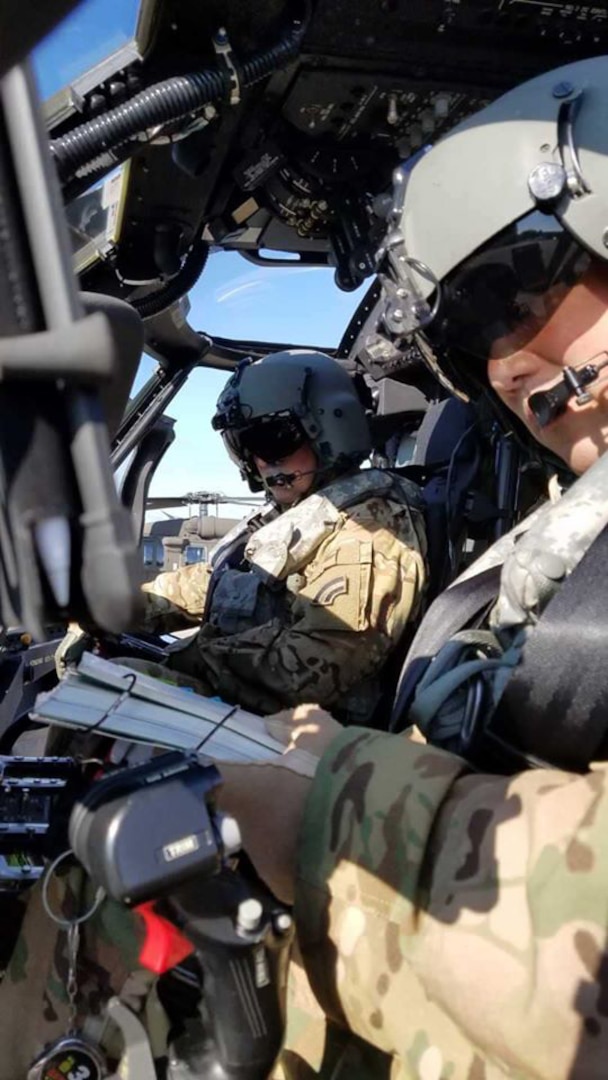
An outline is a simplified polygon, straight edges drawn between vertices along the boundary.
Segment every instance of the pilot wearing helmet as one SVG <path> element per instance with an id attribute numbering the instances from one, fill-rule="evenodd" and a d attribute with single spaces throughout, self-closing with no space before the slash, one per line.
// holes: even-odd
<path id="1" fill-rule="evenodd" d="M 329 716 L 296 710 L 285 722 L 285 741 L 320 755 L 313 781 L 290 774 L 288 748 L 283 766 L 224 766 L 221 805 L 244 822 L 244 844 L 262 876 L 283 896 L 293 898 L 300 952 L 310 985 L 295 977 L 281 1076 L 450 1078 L 454 1080 L 597 1080 L 605 1074 L 608 1045 L 608 739 L 608 680 L 603 649 L 608 508 L 608 138 L 608 57 L 569 65 L 517 88 L 454 130 L 416 164 L 409 178 L 398 223 L 410 302 L 408 333 L 416 333 L 430 365 L 455 392 L 487 397 L 517 438 L 532 439 L 574 477 L 571 487 L 492 548 L 432 605 L 415 638 L 404 680 L 414 671 L 407 718 L 425 727 L 426 746 L 398 734 L 342 728 Z M 463 599 L 490 580 L 494 593 L 462 615 Z M 465 739 L 464 722 L 473 698 L 479 739 Z"/>
<path id="2" fill-rule="evenodd" d="M 144 587 L 147 603 L 142 629 L 161 633 L 201 624 L 198 635 L 170 652 L 167 664 L 179 680 L 195 679 L 195 688 L 265 715 L 306 700 L 334 709 L 344 722 L 367 723 L 380 698 L 379 672 L 419 607 L 425 578 L 425 542 L 422 515 L 416 487 L 398 476 L 359 467 L 372 450 L 366 413 L 351 378 L 336 361 L 316 351 L 294 350 L 271 354 L 259 361 L 242 360 L 219 397 L 213 423 L 252 491 L 266 491 L 270 506 L 235 528 L 216 548 L 211 565 L 197 564 L 163 574 Z M 60 648 L 59 663 L 74 660 L 83 638 L 74 650 L 70 634 Z"/>

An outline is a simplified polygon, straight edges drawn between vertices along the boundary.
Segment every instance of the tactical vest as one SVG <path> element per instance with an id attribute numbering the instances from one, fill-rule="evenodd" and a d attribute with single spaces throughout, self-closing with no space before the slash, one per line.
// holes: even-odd
<path id="1" fill-rule="evenodd" d="M 229 533 L 215 550 L 212 562 L 213 571 L 204 619 L 222 634 L 233 635 L 261 625 L 276 617 L 288 623 L 291 604 L 305 581 L 303 573 L 322 543 L 341 525 L 343 511 L 364 501 L 371 496 L 388 497 L 422 513 L 422 502 L 417 486 L 403 477 L 376 469 L 366 469 L 338 479 L 284 512 L 269 508 L 245 520 Z M 353 722 L 364 722 L 371 714 L 380 695 L 378 683 L 376 679 L 363 681 L 352 691 L 341 712 Z"/>
<path id="2" fill-rule="evenodd" d="M 461 755 L 483 770 L 509 773 L 530 767 L 547 766 L 585 772 L 591 761 L 605 759 L 608 746 L 608 676 L 605 665 L 608 624 L 604 587 L 608 557 L 608 455 L 604 455 L 555 505 L 547 504 L 500 541 L 438 598 L 429 609 L 407 656 L 390 725 L 394 731 L 414 722 L 431 742 Z"/>

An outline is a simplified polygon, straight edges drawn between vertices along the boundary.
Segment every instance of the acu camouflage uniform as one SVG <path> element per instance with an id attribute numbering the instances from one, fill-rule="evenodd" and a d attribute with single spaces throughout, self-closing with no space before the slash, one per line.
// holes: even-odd
<path id="1" fill-rule="evenodd" d="M 421 512 L 416 505 L 416 489 L 401 478 L 375 470 L 365 470 L 337 481 L 245 536 L 242 525 L 221 544 L 219 565 L 198 564 L 159 576 L 144 588 L 148 603 L 143 629 L 164 632 L 204 621 L 194 640 L 172 652 L 167 665 L 173 670 L 200 680 L 202 693 L 213 694 L 258 713 L 268 714 L 290 705 L 312 701 L 332 710 L 342 721 L 366 723 L 379 697 L 377 674 L 419 607 L 425 575 L 425 543 Z M 232 547 L 237 552 L 238 566 L 221 566 L 222 552 Z"/>

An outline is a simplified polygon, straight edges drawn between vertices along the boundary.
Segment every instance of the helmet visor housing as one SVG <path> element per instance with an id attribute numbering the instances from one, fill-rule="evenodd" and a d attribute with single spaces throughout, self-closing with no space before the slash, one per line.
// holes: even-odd
<path id="1" fill-rule="evenodd" d="M 550 320 L 569 292 L 585 276 L 594 259 L 553 217 L 534 211 L 502 231 L 449 274 L 441 286 L 441 298 L 437 317 L 426 332 L 441 366 L 456 385 L 470 391 L 472 381 L 476 388 L 487 383 L 486 366 L 488 359 L 507 357 L 530 343 Z"/>

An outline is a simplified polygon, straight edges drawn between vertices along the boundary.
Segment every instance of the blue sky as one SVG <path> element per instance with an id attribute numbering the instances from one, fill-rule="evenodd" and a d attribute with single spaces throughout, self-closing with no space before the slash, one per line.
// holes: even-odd
<path id="1" fill-rule="evenodd" d="M 300 267 L 258 269 L 235 253 L 220 252 L 211 256 L 202 277 L 190 294 L 191 309 L 189 320 L 195 329 L 220 336 L 323 346 L 336 345 L 364 289 L 354 293 L 343 293 L 334 284 L 332 270 Z M 159 468 L 150 490 L 153 495 L 176 495 L 196 490 L 219 491 L 236 497 L 249 492 L 232 463 L 228 459 L 219 436 L 211 430 L 210 423 L 216 400 L 226 380 L 225 373 L 202 369 L 195 372 L 167 411 L 176 421 L 176 439 Z M 42 96 L 46 98 L 131 37 L 135 28 L 137 0 L 86 0 L 39 48 L 33 60 Z M 154 361 L 144 356 L 136 384 L 137 390 L 154 369 Z"/>
<path id="2" fill-rule="evenodd" d="M 41 96 L 46 99 L 131 39 L 134 34 L 139 6 L 138 0 L 83 0 L 73 13 L 66 19 L 40 44 L 33 58 Z"/>

